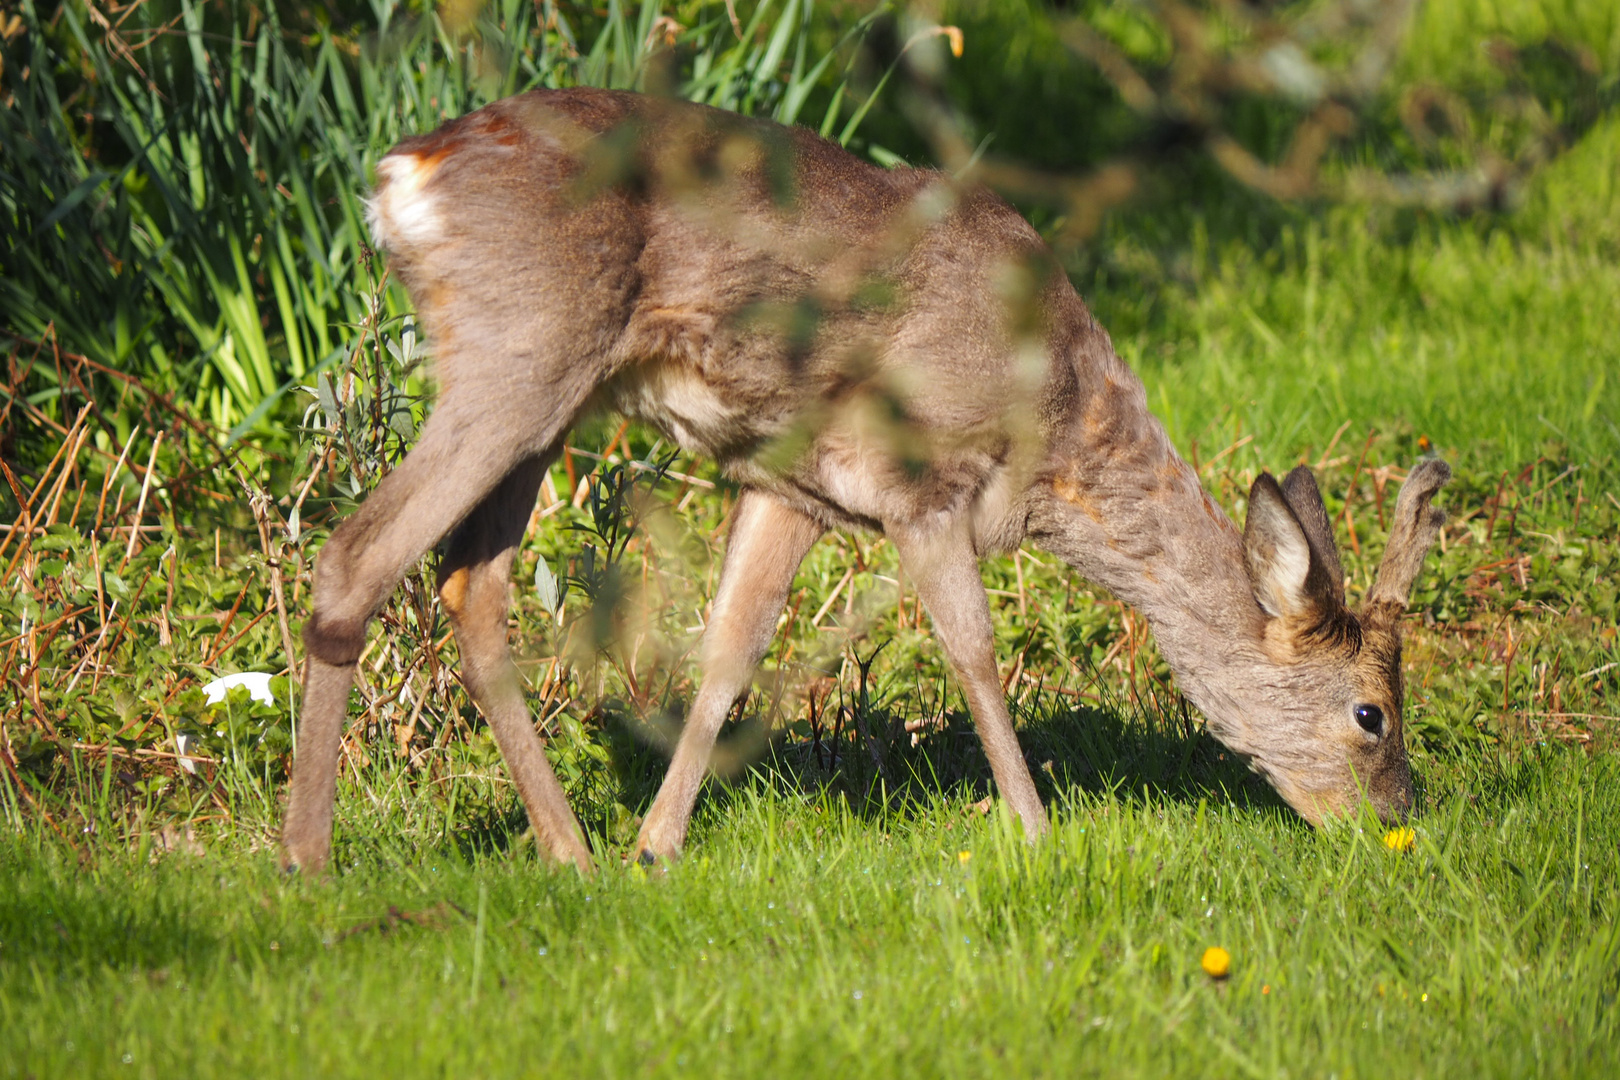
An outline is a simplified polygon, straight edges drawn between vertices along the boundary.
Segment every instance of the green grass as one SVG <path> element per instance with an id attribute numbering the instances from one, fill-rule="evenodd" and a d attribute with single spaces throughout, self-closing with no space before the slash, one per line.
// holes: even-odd
<path id="1" fill-rule="evenodd" d="M 772 659 L 769 674 L 725 745 L 750 767 L 705 790 L 685 860 L 661 879 L 618 863 L 663 772 L 659 739 L 692 695 L 694 626 L 713 591 L 731 493 L 658 483 L 619 565 L 629 589 L 607 649 L 590 646 L 590 606 L 578 581 L 555 619 L 532 586 L 538 560 L 583 579 L 590 507 L 544 517 L 519 556 L 513 641 L 549 723 L 551 757 L 603 860 L 592 880 L 540 866 L 491 739 L 451 672 L 456 652 L 418 574 L 376 625 L 339 790 L 335 874 L 321 883 L 279 876 L 273 849 L 293 715 L 283 706 L 205 706 L 195 685 L 221 672 L 286 670 L 269 562 L 283 570 L 293 634 L 306 611 L 310 558 L 352 500 L 317 482 L 291 530 L 291 503 L 320 443 L 246 442 L 238 473 L 160 455 L 142 542 L 93 518 L 106 463 L 76 463 L 51 527 L 0 552 L 0 743 L 18 770 L 0 774 L 0 1076 L 611 1075 L 1608 1076 L 1620 1071 L 1620 633 L 1620 195 L 1620 125 L 1610 110 L 1535 179 L 1513 213 L 1479 218 L 1363 207 L 1274 207 L 1216 186 L 1117 213 L 1073 268 L 1084 293 L 1212 491 L 1235 514 L 1257 469 L 1317 463 L 1355 595 L 1367 589 L 1384 541 L 1379 486 L 1429 443 L 1457 466 L 1442 500 L 1452 518 L 1419 583 L 1407 627 L 1408 736 L 1420 792 L 1416 847 L 1396 854 L 1371 825 L 1313 833 L 1181 711 L 1163 662 L 1124 611 L 1037 552 L 985 564 L 1012 707 L 1056 829 L 1029 847 L 988 806 L 989 772 L 927 626 L 897 615 L 894 552 L 872 536 L 830 536 L 805 561 Z M 1551 29 L 1589 47 L 1610 86 L 1620 66 L 1620 32 L 1597 4 L 1426 4 L 1409 65 L 1491 92 L 1482 35 L 1534 42 Z M 298 322 L 307 366 L 380 297 L 345 258 L 286 322 L 264 309 L 277 366 Z M 736 69 L 710 88 L 779 93 L 721 24 L 691 32 Z M 572 445 L 616 458 L 654 458 L 653 434 L 589 424 Z M 135 321 L 147 300 L 119 274 L 85 263 L 86 290 L 114 289 Z M 108 486 L 108 523 L 131 521 L 141 477 L 128 469 Z M 239 477 L 273 496 L 268 541 L 247 516 Z M 217 763 L 188 776 L 164 756 L 182 733 Z M 27 399 L 67 425 L 77 403 L 49 380 Z M 355 171 L 388 142 L 381 134 L 321 159 Z M 166 423 L 123 403 L 108 460 L 138 426 Z M 1215 983 L 1198 966 L 1213 944 L 1232 952 L 1232 976 Z M 457 66 L 443 87 L 462 103 L 487 92 Z M 883 139 L 900 121 L 879 106 L 868 121 Z M 650 8 L 618 7 L 624 37 Z M 209 253 L 230 234 L 200 232 L 190 242 Z M 253 276 L 280 256 L 248 246 Z M 300 225 L 312 250 L 339 235 Z M 385 312 L 362 331 L 399 337 Z M 388 355 L 368 336 L 358 366 Z M 31 461 L 19 482 L 51 488 Z M 913 742 L 905 722 L 938 716 Z M 995 149 L 1017 156 L 1015 129 Z"/>
<path id="2" fill-rule="evenodd" d="M 1214 229 L 1194 229 L 1189 250 L 1165 261 L 1155 257 L 1154 240 L 1164 223 L 1129 219 L 1116 225 L 1090 291 L 1103 323 L 1113 329 L 1122 352 L 1150 384 L 1151 401 L 1184 448 L 1196 437 L 1208 452 L 1250 434 L 1253 460 L 1274 465 L 1313 448 L 1319 452 L 1344 420 L 1353 422 L 1347 437 L 1355 445 L 1371 425 L 1400 437 L 1394 457 L 1410 457 L 1417 435 L 1426 435 L 1453 460 L 1486 468 L 1526 463 L 1545 453 L 1578 463 L 1591 481 L 1614 485 L 1620 465 L 1620 358 L 1613 328 L 1620 316 L 1620 195 L 1614 163 L 1620 153 L 1620 118 L 1611 117 L 1591 130 L 1577 148 L 1536 178 L 1526 208 L 1504 221 L 1481 223 L 1426 219 L 1402 222 L 1391 212 L 1351 206 L 1320 214 L 1295 213 L 1265 242 L 1208 238 Z"/>
<path id="3" fill-rule="evenodd" d="M 1216 794 L 1197 800 L 1072 791 L 1057 804 L 1054 836 L 1031 848 L 1002 822 L 947 796 L 876 816 L 760 780 L 741 784 L 702 815 L 691 856 L 663 880 L 610 866 L 592 880 L 535 867 L 526 855 L 472 856 L 415 847 L 376 820 L 363 857 L 328 884 L 280 877 L 269 854 L 228 843 L 200 859 L 176 854 L 153 864 L 103 845 L 82 865 L 55 843 L 10 839 L 1 845 L 0 1065 L 9 1075 L 822 1075 L 1377 1076 L 1608 1076 L 1620 1065 L 1620 932 L 1616 928 L 1620 777 L 1616 761 L 1553 748 L 1509 764 L 1471 760 L 1429 775 L 1441 786 L 1410 853 L 1388 851 L 1375 828 L 1314 833 L 1281 810 L 1234 809 Z M 1198 965 L 1211 944 L 1233 954 L 1231 977 L 1216 983 Z"/>
<path id="4" fill-rule="evenodd" d="M 656 87 L 664 33 L 653 33 L 658 17 L 676 19 L 678 67 L 668 89 L 720 107 L 831 128 L 849 76 L 848 55 L 872 22 L 864 15 L 833 29 L 811 0 L 767 0 L 754 6 L 740 40 L 716 0 L 614 0 L 599 6 L 504 0 L 467 5 L 461 26 L 447 27 L 427 0 L 348 0 L 310 5 L 273 0 L 149 0 L 121 12 L 115 34 L 98 8 L 81 0 L 21 0 L 0 56 L 10 81 L 0 87 L 0 151 L 0 333 L 41 341 L 138 376 L 236 438 L 251 431 L 273 449 L 295 415 L 283 399 L 343 359 L 354 326 L 365 319 L 369 250 L 362 199 L 377 159 L 397 142 L 502 97 L 538 86 Z M 33 368 L 29 399 L 64 418 L 62 374 L 22 350 L 13 361 Z M 385 299 L 396 311 L 407 303 L 397 288 Z"/>

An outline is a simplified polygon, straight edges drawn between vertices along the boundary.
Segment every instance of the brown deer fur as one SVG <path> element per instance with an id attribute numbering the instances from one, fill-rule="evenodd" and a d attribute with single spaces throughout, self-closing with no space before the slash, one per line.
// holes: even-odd
<path id="1" fill-rule="evenodd" d="M 494 104 L 399 146 L 380 162 L 371 226 L 416 302 L 437 356 L 438 402 L 413 451 L 328 542 L 319 559 L 307 640 L 306 703 L 283 838 L 287 863 L 318 870 L 329 858 L 337 756 L 351 678 L 369 619 L 413 563 L 445 538 L 439 588 L 463 657 L 466 685 L 491 724 L 544 850 L 584 868 L 591 855 L 538 741 L 505 640 L 510 566 L 542 477 L 570 426 L 589 409 L 612 408 L 655 425 L 689 450 L 713 456 L 742 489 L 703 649 L 703 678 L 664 784 L 642 827 L 636 851 L 645 860 L 678 854 L 719 726 L 766 651 L 799 561 L 827 528 L 880 529 L 896 547 L 965 691 L 1000 793 L 1033 838 L 1048 826 L 1003 700 L 978 559 L 1031 539 L 1145 614 L 1183 690 L 1219 737 L 1313 823 L 1367 800 L 1387 819 L 1405 814 L 1413 794 L 1402 737 L 1399 617 L 1442 517 L 1429 501 L 1450 474 L 1439 460 L 1417 464 L 1400 494 L 1388 551 L 1366 608 L 1351 614 L 1327 515 L 1309 470 L 1256 481 L 1241 535 L 1175 452 L 1143 393 L 1032 228 L 999 198 L 927 170 L 874 168 L 808 132 L 630 93 L 579 89 L 534 92 Z M 1373 731 L 1355 717 L 1368 704 L 1383 712 Z"/>

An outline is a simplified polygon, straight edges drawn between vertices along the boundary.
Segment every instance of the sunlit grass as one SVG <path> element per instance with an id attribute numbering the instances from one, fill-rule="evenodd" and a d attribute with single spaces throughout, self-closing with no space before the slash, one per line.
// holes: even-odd
<path id="1" fill-rule="evenodd" d="M 416 653 L 445 629 L 403 592 L 375 630 L 366 676 L 379 701 L 405 683 L 428 700 L 366 706 L 342 762 L 333 877 L 323 883 L 281 877 L 273 862 L 289 709 L 204 705 L 190 684 L 219 670 L 285 670 L 266 557 L 284 554 L 294 634 L 307 606 L 307 561 L 342 503 L 311 497 L 297 543 L 266 550 L 245 515 L 238 535 L 167 521 L 140 541 L 87 527 L 98 491 L 72 526 L 74 491 L 8 582 L 1 664 L 6 751 L 18 770 L 0 778 L 0 1075 L 607 1075 L 1608 1076 L 1620 1071 L 1620 774 L 1614 736 L 1620 688 L 1620 224 L 1612 115 L 1536 178 L 1516 212 L 1479 220 L 1354 208 L 1276 210 L 1254 227 L 1245 205 L 1188 201 L 1175 218 L 1118 214 L 1081 270 L 1086 296 L 1208 487 L 1236 514 L 1255 471 L 1318 464 L 1355 597 L 1367 588 L 1385 537 L 1379 509 L 1425 444 L 1458 467 L 1442 500 L 1452 520 L 1419 583 L 1407 627 L 1408 731 L 1420 813 L 1401 831 L 1366 822 L 1313 833 L 1185 714 L 1142 624 L 1038 551 L 986 562 L 999 654 L 1023 745 L 1056 827 L 1030 847 L 1002 820 L 970 722 L 888 544 L 867 535 L 831 535 L 805 561 L 759 690 L 726 740 L 728 778 L 705 789 L 685 860 L 661 878 L 619 861 L 663 773 L 665 741 L 692 691 L 690 654 L 713 590 L 732 493 L 678 480 L 659 485 L 628 555 L 627 621 L 648 633 L 599 654 L 567 647 L 586 605 L 577 588 L 556 620 L 533 587 L 537 558 L 562 574 L 579 554 L 589 513 L 566 504 L 585 455 L 552 470 L 561 506 L 540 517 L 515 570 L 514 647 L 551 722 L 549 749 L 602 862 L 591 880 L 540 866 L 494 746 L 453 675 L 454 643 Z M 1617 37 L 1600 4 L 1425 4 L 1417 49 L 1449 76 L 1482 71 L 1478 33 L 1553 28 L 1583 37 L 1612 74 Z M 369 309 L 365 281 L 311 278 L 286 296 L 296 334 L 263 342 L 317 364 L 337 321 Z M 573 444 L 613 457 L 650 456 L 655 435 L 588 424 Z M 402 75 L 403 112 L 375 123 L 429 126 L 436 106 Z M 128 626 L 92 663 L 80 655 L 113 600 Z M 358 175 L 394 132 L 362 126 L 345 166 Z M 778 94 L 737 47 L 730 93 Z M 458 67 L 443 88 L 457 110 L 491 92 Z M 178 733 L 215 759 L 193 777 L 171 764 Z M 287 212 L 307 218 L 316 196 L 298 190 Z M 680 459 L 676 470 L 714 482 L 709 465 Z M 1204 967 L 1209 949 L 1228 955 L 1223 979 Z M 273 275 L 276 249 L 246 249 Z"/>
<path id="2" fill-rule="evenodd" d="M 83 865 L 53 841 L 5 840 L 0 865 L 10 885 L 0 900 L 0 1057 L 8 1071 L 39 1075 L 378 1075 L 579 1073 L 683 1075 L 996 1073 L 1146 1076 L 1356 1074 L 1400 1067 L 1424 1075 L 1603 1075 L 1616 1065 L 1616 835 L 1620 814 L 1615 760 L 1550 749 L 1514 763 L 1456 763 L 1431 778 L 1445 787 L 1405 855 L 1353 825 L 1317 835 L 1284 812 L 1235 809 L 1221 801 L 1072 793 L 1057 802 L 1055 835 L 1036 847 L 963 800 L 933 796 L 903 812 L 859 813 L 837 798 L 747 781 L 701 816 L 691 857 L 661 880 L 611 863 L 593 880 L 538 868 L 523 854 L 469 856 L 391 836 L 391 821 L 371 822 L 375 844 L 326 884 L 279 877 L 270 852 L 244 853 L 230 842 L 200 858 L 174 854 L 151 866 L 103 846 Z M 1211 946 L 1229 952 L 1229 976 L 1213 981 L 1200 964 Z"/>

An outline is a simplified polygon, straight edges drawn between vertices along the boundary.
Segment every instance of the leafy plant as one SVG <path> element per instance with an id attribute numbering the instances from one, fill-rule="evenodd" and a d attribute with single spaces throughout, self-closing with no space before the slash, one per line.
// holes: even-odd
<path id="1" fill-rule="evenodd" d="M 18 33 L 4 45 L 10 107 L 0 112 L 0 147 L 12 170 L 0 190 L 0 293 L 11 336 L 43 340 L 144 379 L 236 439 L 250 430 L 274 440 L 287 392 L 346 355 L 345 329 L 368 317 L 355 288 L 369 260 L 362 193 L 378 156 L 400 139 L 496 99 L 533 86 L 590 85 L 640 87 L 661 79 L 682 96 L 792 122 L 817 94 L 832 96 L 824 126 L 836 119 L 850 71 L 838 60 L 882 12 L 875 7 L 825 48 L 811 0 L 764 0 L 738 35 L 719 4 L 612 1 L 601 15 L 550 1 L 499 0 L 451 23 L 402 0 L 377 0 L 364 23 L 314 20 L 290 5 L 252 1 L 149 0 L 123 10 L 116 26 L 89 0 L 66 0 L 50 9 L 22 0 Z M 34 402 L 61 418 L 54 370 L 29 363 L 22 374 Z M 404 311 L 403 296 L 389 289 L 384 300 L 390 315 Z"/>

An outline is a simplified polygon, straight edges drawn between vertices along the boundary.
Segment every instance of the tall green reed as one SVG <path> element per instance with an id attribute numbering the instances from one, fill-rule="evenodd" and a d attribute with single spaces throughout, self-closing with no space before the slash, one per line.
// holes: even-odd
<path id="1" fill-rule="evenodd" d="M 851 75 L 849 47 L 885 9 L 880 5 L 838 35 L 812 0 L 761 0 L 734 26 L 723 3 L 610 0 L 604 12 L 554 1 L 498 0 L 435 11 L 404 0 L 371 0 L 347 26 L 330 7 L 318 18 L 288 2 L 149 0 L 113 22 L 90 0 L 22 1 L 23 33 L 5 45 L 4 68 L 11 107 L 0 111 L 0 304 L 10 336 L 53 344 L 132 374 L 187 405 L 234 439 L 251 430 L 275 436 L 278 406 L 292 389 L 345 357 L 345 328 L 366 322 L 368 243 L 362 198 L 377 157 L 399 139 L 500 97 L 537 86 L 585 85 L 660 89 L 729 109 L 798 121 L 817 96 L 831 102 L 824 129 L 836 119 Z M 8 390 L 53 413 L 65 391 L 53 366 L 25 347 L 33 367 Z M 401 293 L 384 293 L 390 312 L 404 309 Z"/>

